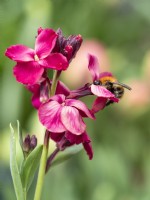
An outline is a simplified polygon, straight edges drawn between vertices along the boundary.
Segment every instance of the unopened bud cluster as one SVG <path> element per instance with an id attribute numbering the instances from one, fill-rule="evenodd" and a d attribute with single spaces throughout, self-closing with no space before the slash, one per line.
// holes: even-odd
<path id="1" fill-rule="evenodd" d="M 35 135 L 30 136 L 29 133 L 25 138 L 23 142 L 23 150 L 26 155 L 28 155 L 37 145 L 37 139 Z"/>

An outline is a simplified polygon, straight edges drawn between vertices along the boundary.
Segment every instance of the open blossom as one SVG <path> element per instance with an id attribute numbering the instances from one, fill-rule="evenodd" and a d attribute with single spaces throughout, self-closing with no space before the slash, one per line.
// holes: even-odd
<path id="1" fill-rule="evenodd" d="M 62 151 L 66 149 L 66 148 L 71 146 L 76 145 L 82 144 L 89 157 L 90 161 L 93 157 L 93 152 L 91 144 L 91 140 L 86 131 L 84 132 L 80 135 L 76 135 L 71 133 L 72 132 L 66 131 L 62 133 L 51 133 L 50 135 L 51 139 L 55 141 L 57 146 L 60 151 Z"/>
<path id="2" fill-rule="evenodd" d="M 5 55 L 11 59 L 17 62 L 17 63 L 13 70 L 15 76 L 18 82 L 20 82 L 27 85 L 31 85 L 35 84 L 39 82 L 45 70 L 46 69 L 65 70 L 68 66 L 68 62 L 65 56 L 64 56 L 60 53 L 54 52 L 56 53 L 52 53 L 52 51 L 56 43 L 57 38 L 58 36 L 54 30 L 50 29 L 44 29 L 42 30 L 41 30 L 36 38 L 35 45 L 35 49 L 32 49 L 28 47 L 21 44 L 11 46 L 6 50 Z"/>
<path id="3" fill-rule="evenodd" d="M 59 133 L 67 131 L 71 132 L 73 134 L 77 135 L 81 135 L 86 130 L 86 126 L 82 118 L 84 117 L 88 117 L 94 120 L 94 116 L 86 106 L 84 103 L 78 100 L 72 99 L 66 99 L 65 95 L 61 94 L 60 95 L 56 95 L 50 98 L 49 101 L 41 105 L 39 109 L 39 117 L 40 121 L 50 132 Z"/>

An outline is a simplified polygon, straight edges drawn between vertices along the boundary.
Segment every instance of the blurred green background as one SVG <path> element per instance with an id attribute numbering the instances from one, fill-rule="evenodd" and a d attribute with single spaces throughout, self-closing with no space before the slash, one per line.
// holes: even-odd
<path id="1" fill-rule="evenodd" d="M 149 0 L 77 0 L 8 0 L 0 0 L 0 200 L 15 200 L 15 197 L 9 169 L 9 136 L 10 138 L 9 123 L 12 122 L 14 126 L 19 118 L 25 133 L 39 134 L 42 141 L 43 131 L 39 124 L 36 112 L 32 107 L 30 102 L 31 94 L 20 84 L 18 84 L 12 74 L 12 68 L 15 64 L 4 56 L 5 49 L 9 46 L 14 44 L 21 43 L 33 48 L 36 32 L 38 27 L 50 27 L 54 29 L 61 28 L 65 35 L 76 34 L 81 34 L 85 41 L 96 41 L 104 54 L 105 54 L 105 60 L 111 64 L 107 68 L 115 74 L 120 82 L 124 82 L 132 87 L 132 92 L 126 92 L 125 96 L 118 105 L 113 105 L 98 113 L 96 121 L 87 121 L 87 129 L 92 141 L 94 153 L 94 157 L 91 162 L 83 151 L 64 163 L 52 169 L 46 178 L 44 187 L 42 200 L 78 200 L 82 199 L 91 200 L 150 200 L 150 94 L 150 4 Z M 70 87 L 75 87 L 72 82 L 68 82 L 67 77 L 79 83 L 78 77 L 70 74 L 62 78 Z M 35 184 L 33 184 L 28 197 L 29 200 L 33 199 Z M 92 101 L 91 97 L 84 100 L 90 105 Z M 87 49 L 90 53 L 90 44 Z M 84 81 L 84 73 L 82 80 Z"/>

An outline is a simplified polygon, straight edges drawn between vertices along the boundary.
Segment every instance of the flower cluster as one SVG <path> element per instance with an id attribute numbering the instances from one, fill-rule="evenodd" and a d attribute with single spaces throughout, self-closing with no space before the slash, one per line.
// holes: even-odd
<path id="1" fill-rule="evenodd" d="M 39 119 L 49 133 L 49 137 L 56 142 L 57 148 L 61 151 L 70 146 L 75 145 L 82 144 L 90 159 L 92 159 L 93 155 L 91 140 L 86 130 L 86 125 L 83 119 L 86 118 L 95 119 L 95 114 L 109 104 L 115 102 L 119 102 L 112 84 L 110 80 L 114 77 L 110 72 L 100 73 L 97 59 L 94 55 L 88 54 L 88 68 L 91 74 L 92 79 L 91 83 L 87 83 L 79 89 L 71 90 L 60 81 L 55 78 L 60 76 L 61 72 L 67 70 L 70 63 L 75 56 L 81 45 L 82 41 L 81 35 L 72 35 L 67 38 L 63 36 L 62 31 L 59 29 L 55 31 L 51 29 L 47 29 L 39 28 L 35 41 L 35 48 L 32 49 L 21 44 L 10 46 L 6 51 L 5 55 L 16 62 L 16 64 L 13 69 L 14 77 L 15 75 L 17 81 L 23 84 L 32 94 L 32 104 L 38 111 Z M 96 98 L 90 110 L 80 99 L 82 96 L 95 95 Z M 48 70 L 55 70 L 55 76 L 53 79 L 49 78 Z"/>

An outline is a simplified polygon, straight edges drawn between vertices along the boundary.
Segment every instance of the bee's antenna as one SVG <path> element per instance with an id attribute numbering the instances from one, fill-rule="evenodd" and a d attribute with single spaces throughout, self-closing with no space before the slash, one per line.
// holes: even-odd
<path id="1" fill-rule="evenodd" d="M 121 86 L 129 90 L 132 90 L 132 88 L 125 84 L 117 82 L 113 82 L 113 84 L 116 84 Z"/>

